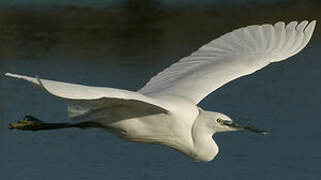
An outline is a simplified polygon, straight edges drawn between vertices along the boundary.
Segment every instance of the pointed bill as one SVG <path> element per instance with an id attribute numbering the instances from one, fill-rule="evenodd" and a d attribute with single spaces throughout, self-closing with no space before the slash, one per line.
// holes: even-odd
<path id="1" fill-rule="evenodd" d="M 259 129 L 258 129 L 254 127 L 241 125 L 232 121 L 224 120 L 223 119 L 222 124 L 230 127 L 231 128 L 236 129 L 234 130 L 248 131 L 256 133 L 264 134 L 268 134 L 269 133 L 263 130 Z"/>

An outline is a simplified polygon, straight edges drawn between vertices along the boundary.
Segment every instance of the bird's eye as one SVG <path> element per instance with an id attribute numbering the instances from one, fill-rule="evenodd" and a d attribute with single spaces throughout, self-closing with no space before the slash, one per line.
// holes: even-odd
<path id="1" fill-rule="evenodd" d="M 216 120 L 217 122 L 222 124 L 224 121 L 225 120 L 219 118 Z"/>

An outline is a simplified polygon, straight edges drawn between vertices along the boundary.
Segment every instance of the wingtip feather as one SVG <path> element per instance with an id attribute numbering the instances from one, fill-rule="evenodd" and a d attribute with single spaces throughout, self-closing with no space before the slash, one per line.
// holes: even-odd
<path id="1" fill-rule="evenodd" d="M 292 21 L 286 25 L 286 30 L 288 31 L 293 30 L 297 27 L 298 23 L 297 21 Z"/>
<path id="2" fill-rule="evenodd" d="M 305 35 L 309 37 L 310 39 L 314 31 L 316 24 L 316 20 L 314 20 L 310 22 L 306 27 L 304 31 Z"/>
<path id="3" fill-rule="evenodd" d="M 11 77 L 19 78 L 19 75 L 8 72 L 3 75 Z"/>
<path id="4" fill-rule="evenodd" d="M 280 28 L 281 29 L 285 27 L 285 22 L 281 21 L 280 21 L 276 23 L 275 22 L 274 26 Z"/>
<path id="5" fill-rule="evenodd" d="M 3 75 L 7 76 L 11 76 L 12 74 L 8 72 Z"/>
<path id="6" fill-rule="evenodd" d="M 311 31 L 311 34 L 314 30 L 316 25 L 316 20 L 313 20 L 313 22 L 312 20 L 306 28 L 305 31 L 307 32 Z"/>
<path id="7" fill-rule="evenodd" d="M 308 22 L 309 21 L 306 20 L 302 21 L 297 25 L 296 30 L 300 32 L 303 32 L 306 27 L 308 23 Z"/>

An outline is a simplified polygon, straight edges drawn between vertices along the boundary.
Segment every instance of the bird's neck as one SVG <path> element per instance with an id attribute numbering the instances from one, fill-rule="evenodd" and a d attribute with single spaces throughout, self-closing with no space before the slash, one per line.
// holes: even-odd
<path id="1" fill-rule="evenodd" d="M 193 148 L 193 152 L 194 158 L 199 160 L 202 161 L 210 161 L 216 156 L 218 152 L 218 148 L 212 137 L 214 133 L 213 131 L 209 129 L 206 125 L 206 119 L 198 118 L 197 118 L 192 128 Z"/>

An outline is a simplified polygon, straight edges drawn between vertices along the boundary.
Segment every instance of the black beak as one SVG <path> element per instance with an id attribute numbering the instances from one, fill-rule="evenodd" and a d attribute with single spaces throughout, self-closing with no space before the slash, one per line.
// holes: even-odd
<path id="1" fill-rule="evenodd" d="M 236 123 L 232 121 L 223 121 L 222 124 L 228 126 L 237 130 L 246 131 L 248 131 L 261 134 L 267 134 L 269 133 L 263 130 L 258 129 L 250 126 L 244 126 Z"/>

